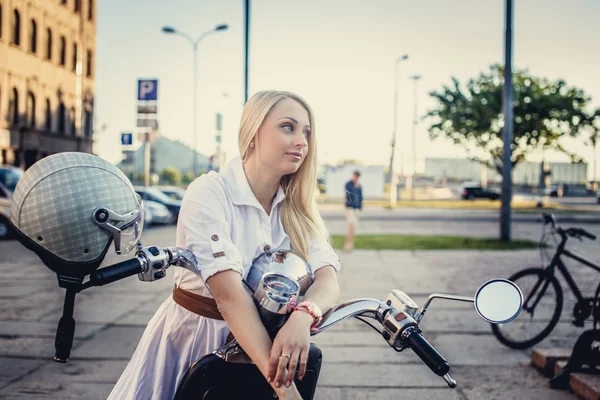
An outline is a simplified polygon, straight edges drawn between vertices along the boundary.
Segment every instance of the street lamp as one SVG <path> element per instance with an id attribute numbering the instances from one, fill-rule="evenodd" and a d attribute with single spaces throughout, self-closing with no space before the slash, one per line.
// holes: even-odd
<path id="1" fill-rule="evenodd" d="M 413 183 L 416 172 L 416 137 L 417 115 L 417 84 L 421 77 L 420 75 L 415 75 L 410 77 L 414 82 L 414 89 L 413 102 L 414 112 L 413 117 L 412 138 L 411 142 L 412 146 L 412 164 L 413 164 L 411 173 L 407 179 L 407 189 L 410 185 L 410 194 L 411 200 L 414 200 L 414 187 Z"/>
<path id="2" fill-rule="evenodd" d="M 169 26 L 164 26 L 161 31 L 166 34 L 172 34 L 184 37 L 186 39 L 192 44 L 193 48 L 193 166 L 192 170 L 195 177 L 197 174 L 197 141 L 198 137 L 197 132 L 197 51 L 199 42 L 207 36 L 215 32 L 227 30 L 229 26 L 226 24 L 220 24 L 214 28 L 203 33 L 194 40 L 190 35 L 179 31 L 173 27 Z"/>
<path id="3" fill-rule="evenodd" d="M 408 59 L 408 55 L 405 54 L 400 56 L 396 59 L 395 66 L 394 94 L 394 111 L 393 134 L 391 146 L 391 153 L 389 169 L 390 195 L 390 207 L 393 208 L 396 206 L 397 194 L 397 181 L 395 175 L 393 166 L 394 164 L 395 147 L 396 141 L 397 121 L 398 95 L 398 66 L 400 62 Z"/>

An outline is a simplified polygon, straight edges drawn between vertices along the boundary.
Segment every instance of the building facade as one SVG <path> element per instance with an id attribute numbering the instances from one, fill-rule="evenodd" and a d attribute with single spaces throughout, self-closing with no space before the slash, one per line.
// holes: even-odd
<path id="1" fill-rule="evenodd" d="M 38 160 L 50 154 L 66 151 L 92 152 L 96 31 L 96 0 L 0 0 L 0 163 L 15 165 L 26 169 Z"/>
<path id="2" fill-rule="evenodd" d="M 489 182 L 502 182 L 502 176 L 495 170 L 490 169 L 483 166 L 479 162 L 467 159 L 439 158 L 426 158 L 424 176 L 430 178 L 438 180 L 443 179 L 458 181 L 479 181 L 485 176 Z M 544 168 L 550 177 L 550 183 L 555 184 L 585 185 L 587 181 L 588 164 L 583 162 L 579 163 L 559 162 L 546 162 Z M 525 161 L 520 163 L 513 169 L 512 180 L 513 184 L 532 187 L 538 187 L 541 183 L 543 179 L 543 174 L 541 162 L 535 162 Z"/>

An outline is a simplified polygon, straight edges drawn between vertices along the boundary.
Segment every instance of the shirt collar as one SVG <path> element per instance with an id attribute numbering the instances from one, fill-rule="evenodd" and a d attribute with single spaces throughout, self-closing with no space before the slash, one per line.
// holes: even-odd
<path id="1" fill-rule="evenodd" d="M 221 175 L 231 195 L 232 201 L 235 205 L 245 205 L 252 206 L 263 209 L 262 205 L 259 203 L 251 189 L 243 167 L 241 157 L 237 156 L 229 162 L 221 173 Z M 286 196 L 280 184 L 273 200 L 271 211 L 280 203 L 284 200 Z"/>

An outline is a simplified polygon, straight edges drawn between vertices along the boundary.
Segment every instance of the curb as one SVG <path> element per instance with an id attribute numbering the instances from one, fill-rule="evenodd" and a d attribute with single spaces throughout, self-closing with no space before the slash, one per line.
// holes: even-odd
<path id="1" fill-rule="evenodd" d="M 566 363 L 570 356 L 572 349 L 568 348 L 534 349 L 531 354 L 531 365 L 540 371 L 545 377 L 551 377 L 567 364 Z M 571 392 L 581 399 L 586 400 L 600 400 L 600 375 L 587 374 L 583 373 L 570 373 L 569 385 Z"/>

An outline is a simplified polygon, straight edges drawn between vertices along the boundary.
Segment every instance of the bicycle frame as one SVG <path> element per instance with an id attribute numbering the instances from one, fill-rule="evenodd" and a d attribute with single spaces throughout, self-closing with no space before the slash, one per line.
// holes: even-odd
<path id="1" fill-rule="evenodd" d="M 565 233 L 559 232 L 562 238 L 550 264 L 545 269 L 549 277 L 550 276 L 554 276 L 556 267 L 560 271 L 568 285 L 579 302 L 583 300 L 583 296 L 580 290 L 566 266 L 560 257 L 564 255 L 574 260 L 599 272 L 600 274 L 600 266 L 580 255 L 572 251 L 565 248 L 568 239 Z M 544 279 L 537 282 L 531 293 L 539 293 L 532 307 L 528 307 L 528 303 L 532 299 L 528 296 L 525 300 L 523 308 L 529 311 L 535 308 L 545 293 L 550 282 L 548 279 Z M 536 291 L 543 282 L 544 288 L 539 292 Z"/>

